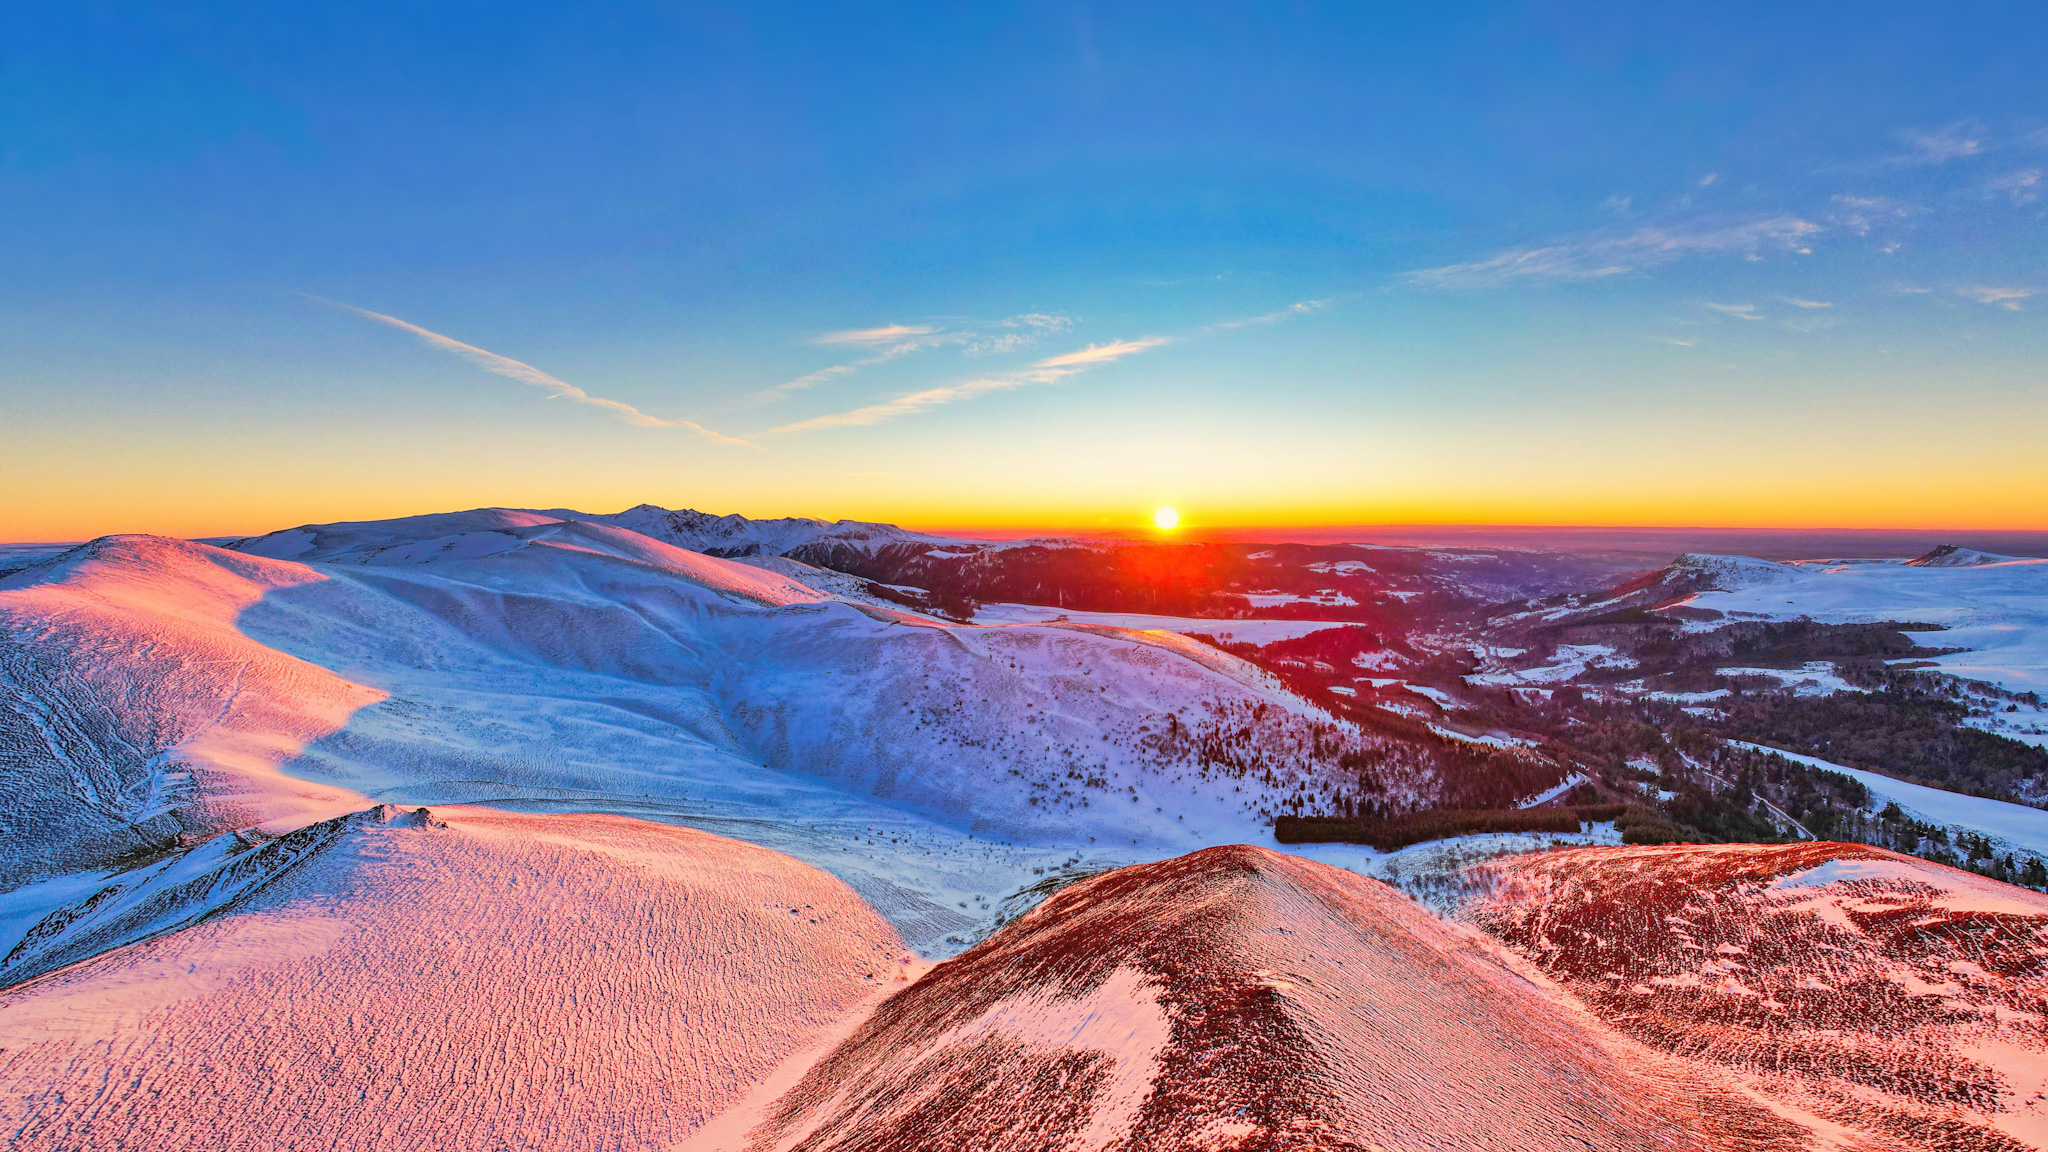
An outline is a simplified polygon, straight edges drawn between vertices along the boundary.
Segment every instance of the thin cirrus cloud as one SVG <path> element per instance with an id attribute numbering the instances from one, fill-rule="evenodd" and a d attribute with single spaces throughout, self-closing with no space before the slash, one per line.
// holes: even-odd
<path id="1" fill-rule="evenodd" d="M 1096 365 L 1108 363 L 1170 342 L 1164 337 L 1118 340 L 1041 360 L 1022 371 L 987 376 L 911 393 L 867 407 L 818 417 L 770 429 L 771 433 L 792 433 L 846 427 L 869 426 L 990 393 L 1034 385 L 1051 384 Z"/>
<path id="2" fill-rule="evenodd" d="M 1057 314 L 1027 313 L 996 322 L 996 326 L 1007 331 L 984 337 L 974 331 L 949 332 L 934 326 L 889 325 L 877 328 L 827 333 L 813 339 L 813 343 L 846 346 L 881 346 L 878 351 L 847 363 L 833 365 L 742 398 L 734 407 L 755 407 L 912 353 L 943 345 L 959 346 L 962 354 L 970 357 L 1009 352 L 1033 345 L 1047 335 L 1070 329 L 1073 320 Z"/>
<path id="3" fill-rule="evenodd" d="M 1328 308 L 1334 303 L 1334 298 L 1298 302 L 1273 312 L 1251 317 L 1217 322 L 1211 327 L 1226 330 L 1250 326 L 1271 324 L 1298 316 L 1310 315 Z"/>
<path id="4" fill-rule="evenodd" d="M 1747 320 L 1759 320 L 1763 318 L 1758 312 L 1755 305 L 1746 303 L 1740 304 L 1725 304 L 1709 302 L 1703 302 L 1702 306 L 1710 310 L 1732 317 Z"/>
<path id="5" fill-rule="evenodd" d="M 1788 296 L 1781 296 L 1777 298 L 1782 302 L 1803 309 L 1827 309 L 1833 307 L 1833 303 L 1811 300 Z"/>
<path id="6" fill-rule="evenodd" d="M 306 294 L 306 298 L 326 306 L 408 332 L 435 348 L 457 355 L 494 374 L 531 386 L 547 389 L 553 398 L 559 398 L 601 409 L 635 426 L 653 428 L 679 428 L 694 432 L 718 443 L 760 449 L 757 445 L 725 435 L 690 421 L 666 419 L 654 416 L 628 404 L 593 395 L 532 366 L 431 331 L 392 316 Z"/>
<path id="7" fill-rule="evenodd" d="M 1411 285 L 1433 289 L 1487 289 L 1532 284 L 1590 281 L 1666 264 L 1697 255 L 1737 254 L 1759 259 L 1764 249 L 1809 253 L 1808 241 L 1825 230 L 1821 226 L 1790 214 L 1730 222 L 1695 221 L 1676 225 L 1650 225 L 1625 234 L 1595 233 L 1550 245 L 1509 249 L 1488 259 L 1408 272 L 1403 279 Z"/>
<path id="8" fill-rule="evenodd" d="M 875 328 L 827 332 L 815 337 L 813 342 L 826 345 L 845 345 L 868 346 L 900 342 L 908 338 L 930 335 L 936 330 L 928 326 L 909 326 L 897 324 L 891 324 Z"/>
<path id="9" fill-rule="evenodd" d="M 1955 160 L 1980 155 L 1986 150 L 1982 134 L 1963 121 L 1932 131 L 1901 131 L 1898 136 L 1908 145 L 1909 152 L 1893 158 L 1897 163 L 1942 164 Z"/>
<path id="10" fill-rule="evenodd" d="M 2041 194 L 2043 172 L 2039 169 L 2025 169 L 1990 181 L 1984 186 L 1987 198 L 2002 196 L 2010 199 L 2015 206 L 2032 203 L 2039 199 Z"/>
<path id="11" fill-rule="evenodd" d="M 2021 310 L 2021 302 L 2037 294 L 2035 289 L 1985 286 L 1958 287 L 1957 293 L 1967 299 L 2013 311 Z"/>

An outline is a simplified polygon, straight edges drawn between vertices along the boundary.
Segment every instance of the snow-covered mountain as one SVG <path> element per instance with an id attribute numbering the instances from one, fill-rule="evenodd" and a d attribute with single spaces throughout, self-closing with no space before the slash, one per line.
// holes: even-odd
<path id="1" fill-rule="evenodd" d="M 2022 633 L 2047 563 L 1988 559 L 1791 564 L 1694 555 L 1612 592 L 1524 604 L 1487 619 L 1486 671 L 1472 668 L 1457 612 L 1484 599 L 1457 580 L 1546 587 L 1588 571 L 1516 556 L 1401 549 L 1091 547 L 942 541 L 876 525 L 749 521 L 639 508 L 639 527 L 568 511 L 499 509 L 291 529 L 227 546 L 131 535 L 29 556 L 0 585 L 0 1124 L 19 1148 L 814 1148 L 1226 1149 L 1463 1146 L 1761 1149 L 2043 1147 L 2028 1077 L 2048 1086 L 2036 1005 L 2047 898 L 1856 845 L 1587 849 L 1403 876 L 1413 891 L 1474 893 L 1465 913 L 1498 943 L 1342 868 L 1387 862 L 1364 847 L 1326 843 L 1287 857 L 1261 849 L 1274 815 L 1560 800 L 1576 787 L 1695 803 L 1691 770 L 1730 792 L 1764 787 L 1757 746 L 1695 732 L 1675 744 L 1614 708 L 1652 699 L 1651 661 L 1732 635 L 1867 645 L 1882 658 L 1920 651 L 1885 620 L 1951 622 L 1934 642 Z M 824 563 L 993 580 L 1256 583 L 1290 619 L 1210 619 L 994 605 L 969 624 L 890 606 L 915 593 Z M 2022 839 L 1975 840 L 1872 784 L 1853 825 L 1911 841 L 1933 835 L 2014 876 Z M 1781 788 L 1763 834 L 1799 835 L 1813 796 Z M 1361 626 L 1319 613 L 1380 613 L 1415 600 L 1428 627 Z M 1536 705 L 1567 686 L 1610 695 L 1590 712 Z M 1561 839 L 1612 844 L 1618 825 Z M 1188 635 L 1234 635 L 1229 652 Z"/>
<path id="2" fill-rule="evenodd" d="M 1495 629 L 1562 628 L 1613 617 L 1618 612 L 1637 609 L 1665 616 L 1698 633 L 1744 622 L 1805 620 L 1826 624 L 1906 623 L 1934 626 L 1910 634 L 1929 651 L 1930 665 L 1950 674 L 2015 692 L 2048 691 L 2048 559 L 2003 557 L 1944 545 L 1911 560 L 1845 559 L 1781 562 L 1744 557 L 1685 555 L 1663 569 L 1604 593 L 1573 595 L 1535 603 L 1495 620 Z"/>
<path id="3" fill-rule="evenodd" d="M 761 567 L 686 551 L 623 528 L 532 513 L 492 512 L 293 530 L 232 550 L 147 536 L 101 540 L 0 581 L 0 668 L 8 695 L 0 863 L 17 881 L 100 866 L 254 824 L 283 829 L 382 801 L 407 806 L 468 802 L 635 812 L 697 823 L 794 853 L 846 878 L 894 918 L 913 944 L 942 950 L 998 896 L 1075 857 L 1143 859 L 1262 835 L 1271 815 L 1368 797 L 1399 805 L 1455 795 L 1469 754 L 1336 720 L 1245 661 L 1179 635 L 1073 623 L 970 626 L 843 600 Z M 1509 749 L 1491 755 L 1542 786 L 1561 772 L 1540 756 Z"/>

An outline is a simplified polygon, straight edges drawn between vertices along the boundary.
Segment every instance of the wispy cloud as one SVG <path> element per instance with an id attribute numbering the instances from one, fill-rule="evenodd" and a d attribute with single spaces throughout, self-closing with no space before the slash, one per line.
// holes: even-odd
<path id="1" fill-rule="evenodd" d="M 890 324 L 876 328 L 828 332 L 815 337 L 813 342 L 828 345 L 878 345 L 899 342 L 907 338 L 929 335 L 935 331 L 933 327 Z"/>
<path id="2" fill-rule="evenodd" d="M 1297 316 L 1310 315 L 1328 308 L 1334 301 L 1334 297 L 1324 299 L 1298 302 L 1279 310 L 1258 316 L 1218 322 L 1211 326 L 1216 329 L 1227 330 L 1274 323 Z"/>
<path id="3" fill-rule="evenodd" d="M 1843 228 L 1859 237 L 1868 235 L 1879 224 L 1906 218 L 1914 211 L 1913 207 L 1881 196 L 1862 196 L 1844 193 L 1834 195 L 1831 199 L 1832 207 L 1827 218 L 1829 223 Z"/>
<path id="4" fill-rule="evenodd" d="M 1763 318 L 1757 311 L 1756 306 L 1748 303 L 1738 304 L 1725 304 L 1709 302 L 1703 302 L 1701 306 L 1728 316 L 1748 320 L 1759 320 Z"/>
<path id="5" fill-rule="evenodd" d="M 1979 286 L 1969 286 L 1956 289 L 1958 294 L 1973 301 L 2014 311 L 2022 310 L 2020 302 L 2035 295 L 2037 290 L 2026 288 Z"/>
<path id="6" fill-rule="evenodd" d="M 1981 154 L 1986 150 L 1982 132 L 1966 122 L 1957 122 L 1933 131 L 1903 130 L 1898 135 L 1908 145 L 1909 151 L 1905 154 L 1894 158 L 1897 163 L 1941 164 Z"/>
<path id="7" fill-rule="evenodd" d="M 1803 309 L 1825 309 L 1833 307 L 1833 303 L 1803 299 L 1789 296 L 1781 296 L 1777 298 L 1782 302 Z"/>
<path id="8" fill-rule="evenodd" d="M 789 433 L 855 426 L 869 426 L 988 393 L 1035 385 L 1051 384 L 1096 365 L 1108 363 L 1170 342 L 1165 338 L 1154 337 L 1135 340 L 1118 340 L 1103 344 L 1092 344 L 1082 350 L 1043 359 L 1023 371 L 987 376 L 915 392 L 869 406 L 801 421 L 771 429 L 772 433 Z"/>
<path id="9" fill-rule="evenodd" d="M 1632 196 L 1616 194 L 1611 195 L 1602 202 L 1600 206 L 1619 214 L 1624 214 L 1628 212 L 1632 204 Z"/>
<path id="10" fill-rule="evenodd" d="M 1047 336 L 1070 330 L 1073 324 L 1072 318 L 1062 315 L 1042 313 L 1026 313 L 1000 321 L 998 326 L 1011 330 L 986 336 L 976 336 L 970 332 L 962 353 L 968 356 L 997 355 L 1016 351 L 1034 345 Z"/>
<path id="11" fill-rule="evenodd" d="M 891 324 L 880 328 L 828 333 L 812 341 L 819 344 L 881 347 L 870 355 L 818 370 L 742 398 L 732 406 L 744 408 L 756 407 L 836 379 L 923 350 L 948 345 L 958 347 L 963 355 L 971 357 L 1011 352 L 1034 345 L 1048 335 L 1071 329 L 1073 320 L 1066 316 L 1044 313 L 1026 313 L 995 322 L 995 327 L 1007 330 L 986 336 L 972 330 L 949 332 L 939 327 Z"/>
<path id="12" fill-rule="evenodd" d="M 1154 337 L 1135 340 L 1117 340 L 1102 344 L 1091 344 L 1083 349 L 1038 361 L 1034 368 L 1041 369 L 1079 367 L 1109 362 L 1168 343 L 1168 338 Z"/>
<path id="13" fill-rule="evenodd" d="M 547 389 L 551 396 L 602 409 L 635 426 L 655 428 L 680 428 L 697 433 L 716 442 L 759 449 L 757 445 L 725 435 L 690 421 L 665 419 L 651 415 L 631 405 L 593 395 L 530 365 L 459 341 L 391 316 L 306 294 L 308 298 L 326 306 L 411 333 L 432 347 L 457 355 L 494 374 L 531 386 Z"/>
<path id="14" fill-rule="evenodd" d="M 1685 340 L 1667 337 L 1662 341 L 1673 346 L 1684 347 L 1693 347 L 1697 342 L 1693 340 Z"/>
<path id="15" fill-rule="evenodd" d="M 2043 175 L 2042 170 L 2037 168 L 2017 171 L 1990 181 L 1985 186 L 1986 197 L 2006 196 L 2016 205 L 2031 203 L 2039 199 L 2041 194 Z"/>
<path id="16" fill-rule="evenodd" d="M 1825 229 L 1791 214 L 1737 221 L 1693 221 L 1679 224 L 1648 226 L 1626 234 L 1596 233 L 1550 245 L 1510 249 L 1484 260 L 1415 271 L 1404 276 L 1409 284 L 1432 289 L 1489 289 L 1523 284 L 1585 281 L 1620 275 L 1698 255 L 1739 254 L 1758 260 L 1765 249 L 1809 253 L 1808 241 Z"/>

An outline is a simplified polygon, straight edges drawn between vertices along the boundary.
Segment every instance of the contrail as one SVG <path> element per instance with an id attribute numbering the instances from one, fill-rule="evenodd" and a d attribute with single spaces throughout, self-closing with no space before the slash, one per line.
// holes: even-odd
<path id="1" fill-rule="evenodd" d="M 301 294 L 321 304 L 409 332 L 435 348 L 458 355 L 493 373 L 525 384 L 548 389 L 554 397 L 601 408 L 636 426 L 681 428 L 698 433 L 716 442 L 761 450 L 758 445 L 722 434 L 690 421 L 659 418 L 627 404 L 593 395 L 532 366 L 447 337 L 394 317 L 308 294 Z"/>

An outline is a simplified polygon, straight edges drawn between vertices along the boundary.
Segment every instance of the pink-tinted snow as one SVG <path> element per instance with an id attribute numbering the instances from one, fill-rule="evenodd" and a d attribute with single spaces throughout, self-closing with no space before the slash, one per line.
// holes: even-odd
<path id="1" fill-rule="evenodd" d="M 446 808 L 360 828 L 227 913 L 173 934 L 115 950 L 0 993 L 0 1130 L 17 1150 L 663 1149 L 687 1135 L 790 1055 L 815 1045 L 843 1017 L 903 978 L 904 946 L 895 931 L 842 882 L 783 855 L 701 832 L 612 816 L 527 816 L 480 809 Z"/>

